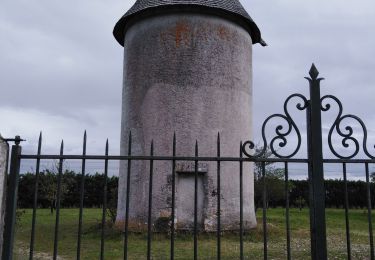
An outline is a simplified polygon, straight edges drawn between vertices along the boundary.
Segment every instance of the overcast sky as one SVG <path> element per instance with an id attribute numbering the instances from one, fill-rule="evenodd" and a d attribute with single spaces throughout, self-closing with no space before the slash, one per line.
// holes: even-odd
<path id="1" fill-rule="evenodd" d="M 102 1 L 96 0 L 37 0 L 0 0 L 0 133 L 5 137 L 12 137 L 18 134 L 28 140 L 23 145 L 25 152 L 35 152 L 39 131 L 43 131 L 45 153 L 57 153 L 61 139 L 65 141 L 66 153 L 81 153 L 81 141 L 84 130 L 88 131 L 88 152 L 92 154 L 103 153 L 106 138 L 110 139 L 110 150 L 113 155 L 119 152 L 123 49 L 112 36 L 113 27 L 117 21 L 135 1 L 117 0 Z M 313 61 L 325 79 L 322 89 L 324 94 L 334 94 L 342 100 L 346 112 L 361 116 L 368 127 L 370 136 L 375 136 L 375 107 L 375 2 L 371 0 L 316 0 L 312 1 L 290 0 L 250 0 L 241 2 L 261 29 L 263 37 L 269 46 L 264 48 L 259 45 L 254 46 L 254 123 L 255 140 L 259 140 L 260 127 L 263 121 L 269 114 L 280 112 L 285 98 L 296 91 L 307 95 L 308 85 L 305 78 Z"/>

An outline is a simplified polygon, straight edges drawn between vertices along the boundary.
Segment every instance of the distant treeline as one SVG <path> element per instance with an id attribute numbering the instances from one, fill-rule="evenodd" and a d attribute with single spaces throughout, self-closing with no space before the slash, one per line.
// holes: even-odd
<path id="1" fill-rule="evenodd" d="M 345 186 L 343 180 L 325 180 L 326 197 L 326 208 L 341 208 L 345 207 Z M 291 180 L 289 183 L 289 199 L 291 207 L 303 208 L 309 206 L 309 184 L 307 180 Z M 348 181 L 347 183 L 349 208 L 366 208 L 368 204 L 367 195 L 367 184 L 363 181 Z M 285 182 L 282 180 L 273 181 L 268 186 L 269 190 L 267 193 L 267 207 L 285 207 Z M 260 208 L 263 206 L 263 197 L 261 191 L 263 188 L 263 181 L 256 182 L 255 187 L 256 193 L 255 198 L 257 207 Z M 370 183 L 372 208 L 375 208 L 375 183 Z"/>
<path id="2" fill-rule="evenodd" d="M 82 175 L 73 171 L 67 171 L 62 174 L 61 191 L 61 207 L 68 208 L 78 208 L 80 205 L 80 199 L 81 181 Z M 57 193 L 57 174 L 48 170 L 40 172 L 38 184 L 38 208 L 55 208 Z M 105 176 L 102 174 L 97 173 L 93 175 L 85 175 L 84 180 L 84 207 L 93 207 L 100 208 L 103 204 Z M 35 173 L 27 173 L 20 175 L 18 204 L 19 208 L 32 208 L 34 202 L 35 180 Z M 118 177 L 107 177 L 107 195 L 109 207 L 113 207 L 116 202 L 117 204 L 117 195 Z"/>
<path id="3" fill-rule="evenodd" d="M 62 174 L 61 197 L 61 207 L 68 208 L 75 208 L 80 206 L 80 196 L 81 174 L 70 171 L 66 171 Z M 55 208 L 57 190 L 57 174 L 48 170 L 39 173 L 38 198 L 38 208 Z M 104 192 L 104 175 L 97 173 L 93 175 L 85 175 L 84 207 L 101 207 L 103 204 Z M 267 187 L 267 207 L 285 207 L 285 182 L 280 178 L 273 177 L 266 179 Z M 34 196 L 35 178 L 35 173 L 27 173 L 20 175 L 18 204 L 20 208 L 32 208 Z M 292 180 L 289 182 L 290 200 L 290 206 L 303 208 L 309 206 L 309 185 L 307 180 Z M 345 195 L 344 182 L 341 180 L 325 180 L 326 194 L 326 206 L 332 208 L 342 208 L 345 204 Z M 347 181 L 349 206 L 352 208 L 363 208 L 367 207 L 367 187 L 366 182 L 360 181 Z M 114 176 L 107 179 L 108 195 L 108 207 L 116 208 L 118 185 L 118 177 Z M 257 208 L 261 208 L 263 204 L 263 180 L 255 181 L 255 201 Z M 371 182 L 371 189 L 372 207 L 375 208 L 375 183 Z"/>
<path id="4" fill-rule="evenodd" d="M 326 207 L 333 208 L 343 208 L 345 205 L 345 184 L 343 180 L 325 180 L 326 196 Z M 368 204 L 367 193 L 367 186 L 366 182 L 362 181 L 347 181 L 348 199 L 350 209 L 351 208 L 366 208 Z M 294 202 L 294 198 L 302 193 L 308 203 L 308 181 L 292 181 L 295 186 L 295 190 L 291 194 L 291 198 Z M 375 206 L 374 196 L 375 194 L 375 183 L 370 183 L 372 207 L 373 209 Z"/>

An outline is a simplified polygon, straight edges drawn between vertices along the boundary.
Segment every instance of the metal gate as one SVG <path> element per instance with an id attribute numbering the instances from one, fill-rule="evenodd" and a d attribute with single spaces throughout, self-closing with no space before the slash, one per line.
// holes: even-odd
<path id="1" fill-rule="evenodd" d="M 105 162 L 104 175 L 108 176 L 108 161 L 128 161 L 127 175 L 128 179 L 124 236 L 124 259 L 128 259 L 129 213 L 131 209 L 129 202 L 131 167 L 131 163 L 135 161 L 146 161 L 150 163 L 149 184 L 149 205 L 147 229 L 147 259 L 152 259 L 152 238 L 153 234 L 151 217 L 152 207 L 152 188 L 154 161 L 167 161 L 171 163 L 172 183 L 172 196 L 171 219 L 175 219 L 176 197 L 175 199 L 176 161 L 190 161 L 195 165 L 194 220 L 194 259 L 198 259 L 198 222 L 197 217 L 198 191 L 198 162 L 217 162 L 217 225 L 216 237 L 217 251 L 216 258 L 220 260 L 222 255 L 221 204 L 221 162 L 236 162 L 240 165 L 238 178 L 240 178 L 240 216 L 239 233 L 240 259 L 245 259 L 244 246 L 244 228 L 243 205 L 244 198 L 243 193 L 243 163 L 248 162 L 260 163 L 262 168 L 263 188 L 263 238 L 264 244 L 263 251 L 264 259 L 268 259 L 268 243 L 266 195 L 267 193 L 265 164 L 270 163 L 283 163 L 285 172 L 285 190 L 286 198 L 285 211 L 287 259 L 292 259 L 289 202 L 289 167 L 291 163 L 308 165 L 311 247 L 311 257 L 315 260 L 322 260 L 327 259 L 327 242 L 325 209 L 324 164 L 338 164 L 342 165 L 343 178 L 345 186 L 345 213 L 347 258 L 352 259 L 349 219 L 349 210 L 347 176 L 347 164 L 362 164 L 366 175 L 367 193 L 367 210 L 370 257 L 374 259 L 374 247 L 372 225 L 372 208 L 369 169 L 369 165 L 375 163 L 375 156 L 368 151 L 366 126 L 360 118 L 354 115 L 344 115 L 342 103 L 335 97 L 331 95 L 321 97 L 319 72 L 313 64 L 309 73 L 310 97 L 299 94 L 293 94 L 286 99 L 283 113 L 272 115 L 265 120 L 262 127 L 262 150 L 257 152 L 255 142 L 249 141 L 240 144 L 240 156 L 228 157 L 222 157 L 220 153 L 220 135 L 217 141 L 217 154 L 212 157 L 199 157 L 199 144 L 195 144 L 195 156 L 189 157 L 176 156 L 176 135 L 173 139 L 173 154 L 169 156 L 155 156 L 152 144 L 149 156 L 132 155 L 132 136 L 129 134 L 128 155 L 116 156 L 108 155 L 108 140 L 105 151 L 105 155 L 86 155 L 86 133 L 84 138 L 82 155 L 64 155 L 64 146 L 62 141 L 60 155 L 41 155 L 41 137 L 39 140 L 38 153 L 34 155 L 22 154 L 20 144 L 21 140 L 20 136 L 8 141 L 14 141 L 11 152 L 10 170 L 8 178 L 7 200 L 3 254 L 2 259 L 12 259 L 15 227 L 19 173 L 21 160 L 31 159 L 36 160 L 35 190 L 30 243 L 30 259 L 33 259 L 35 238 L 35 229 L 38 194 L 38 177 L 41 159 L 52 159 L 59 160 L 57 185 L 56 217 L 54 233 L 54 244 L 53 259 L 57 259 L 58 254 L 61 187 L 64 160 L 80 160 L 82 164 L 82 178 L 86 174 L 86 160 L 100 160 Z M 301 133 L 290 113 L 288 107 L 289 102 L 296 99 L 300 101 L 295 107 L 300 111 L 306 111 L 307 133 L 307 158 L 295 158 L 301 149 L 302 141 Z M 331 109 L 332 101 L 338 108 L 338 114 L 327 136 L 329 150 L 336 158 L 323 159 L 322 113 Z M 80 206 L 77 235 L 77 249 L 76 258 L 81 259 L 82 218 L 84 202 L 84 177 L 80 184 Z M 280 123 L 274 130 L 274 135 L 271 139 L 266 136 L 266 126 L 272 119 L 280 119 L 284 121 L 284 125 Z M 283 155 L 279 150 L 286 146 L 292 132 L 297 136 L 295 149 Z M 175 239 L 176 229 L 174 223 L 170 227 L 170 259 L 175 259 Z M 340 137 L 342 148 L 347 149 L 354 148 L 349 154 L 342 155 L 335 147 L 333 140 L 334 132 Z M 354 120 L 361 126 L 362 135 L 360 141 L 351 125 L 344 123 L 349 119 Z M 107 206 L 107 183 L 104 184 L 102 224 L 106 221 L 105 211 Z M 105 241 L 103 224 L 101 239 L 101 249 L 99 258 L 104 260 L 104 247 Z M 268 148 L 272 151 L 272 157 L 264 156 Z M 357 157 L 366 157 L 361 160 Z"/>

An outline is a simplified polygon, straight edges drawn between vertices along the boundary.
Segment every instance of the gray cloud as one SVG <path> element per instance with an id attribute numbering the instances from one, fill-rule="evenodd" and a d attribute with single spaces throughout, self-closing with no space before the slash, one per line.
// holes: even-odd
<path id="1" fill-rule="evenodd" d="M 56 152 L 61 138 L 66 139 L 67 151 L 79 153 L 82 134 L 85 128 L 89 131 L 91 153 L 102 152 L 102 144 L 108 136 L 113 143 L 112 152 L 117 154 L 120 130 L 121 89 L 122 79 L 122 49 L 112 37 L 113 25 L 135 1 L 105 1 L 93 0 L 71 1 L 45 1 L 5 0 L 0 2 L 0 116 L 2 120 L 0 131 L 5 137 L 19 134 L 28 139 L 24 149 L 34 151 L 39 130 L 44 130 L 46 151 Z M 327 81 L 322 82 L 324 94 L 334 94 L 343 100 L 345 111 L 361 116 L 370 129 L 375 129 L 374 111 L 375 81 L 374 75 L 375 65 L 375 3 L 371 0 L 329 0 L 304 1 L 296 0 L 253 0 L 241 1 L 260 28 L 269 47 L 254 46 L 254 112 L 256 140 L 260 140 L 260 125 L 269 114 L 281 111 L 284 99 L 293 92 L 308 93 L 308 85 L 305 78 L 313 61 Z M 295 113 L 298 122 L 304 123 L 303 113 Z M 328 122 L 333 117 L 327 115 Z"/>

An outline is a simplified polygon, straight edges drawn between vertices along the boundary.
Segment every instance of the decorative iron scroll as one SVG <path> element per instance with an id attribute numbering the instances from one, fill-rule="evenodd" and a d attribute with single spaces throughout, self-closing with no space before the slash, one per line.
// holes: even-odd
<path id="1" fill-rule="evenodd" d="M 327 95 L 320 98 L 320 81 L 324 78 L 318 78 L 319 72 L 313 63 L 309 73 L 312 78 L 306 78 L 310 84 L 310 92 L 311 100 L 300 94 L 294 94 L 288 97 L 284 103 L 284 114 L 274 114 L 268 117 L 264 122 L 262 126 L 262 135 L 263 145 L 261 150 L 257 152 L 255 143 L 252 141 L 248 141 L 243 144 L 241 148 L 242 153 L 249 158 L 261 158 L 265 157 L 268 149 L 270 149 L 273 156 L 283 159 L 288 159 L 293 157 L 300 151 L 301 145 L 301 136 L 300 131 L 290 114 L 288 108 L 289 102 L 293 99 L 297 98 L 301 101 L 296 104 L 296 108 L 301 111 L 315 108 L 313 112 L 309 111 L 310 119 L 314 116 L 315 120 L 311 120 L 310 122 L 320 123 L 319 127 L 315 126 L 315 128 L 308 127 L 307 131 L 322 129 L 319 107 L 321 108 L 321 111 L 326 112 L 330 110 L 332 105 L 329 101 L 336 103 L 338 107 L 338 114 L 328 133 L 328 142 L 329 148 L 333 155 L 340 159 L 352 159 L 357 156 L 362 149 L 364 154 L 371 159 L 375 159 L 375 155 L 371 154 L 368 149 L 368 136 L 367 129 L 363 121 L 357 116 L 349 114 L 343 116 L 343 106 L 339 99 L 332 95 Z M 274 119 L 281 119 L 285 124 L 278 124 L 275 129 L 275 134 L 272 139 L 268 140 L 266 136 L 266 129 L 269 122 Z M 293 130 L 297 136 L 297 144 L 294 150 L 285 152 L 285 156 L 278 150 L 287 150 L 282 148 L 286 147 L 291 137 Z M 348 155 L 344 155 L 335 149 L 332 140 L 335 133 L 341 138 L 341 144 L 345 151 L 349 151 Z M 348 120 L 353 121 L 359 124 L 361 129 L 358 131 L 363 134 L 362 138 L 358 138 L 355 134 L 355 130 L 348 122 Z M 312 132 L 306 134 L 310 137 Z M 319 142 L 322 140 L 320 136 Z M 371 149 L 375 149 L 375 145 Z M 316 116 L 319 116 L 317 120 Z"/>
<path id="2" fill-rule="evenodd" d="M 274 114 L 268 117 L 264 122 L 262 126 L 262 132 L 263 146 L 261 151 L 256 151 L 256 146 L 254 142 L 250 141 L 245 142 L 242 146 L 242 151 L 247 157 L 252 158 L 260 158 L 264 156 L 269 146 L 273 155 L 279 158 L 291 158 L 296 155 L 299 151 L 301 146 L 301 136 L 300 131 L 291 116 L 288 109 L 288 104 L 293 98 L 298 98 L 302 101 L 296 104 L 296 108 L 301 111 L 307 109 L 309 103 L 306 97 L 301 94 L 293 94 L 287 98 L 284 104 L 284 114 Z M 268 144 L 268 142 L 266 135 L 266 129 L 269 122 L 273 119 L 277 119 L 277 118 L 282 120 L 288 124 L 284 129 L 284 125 L 280 124 L 276 126 L 275 131 L 275 135 Z M 294 130 L 297 136 L 297 145 L 295 149 L 291 152 L 286 155 L 282 155 L 278 150 L 279 148 L 283 148 L 287 146 L 288 140 L 293 130 Z"/>
<path id="3" fill-rule="evenodd" d="M 351 159 L 357 156 L 362 146 L 363 151 L 370 159 L 375 159 L 375 156 L 370 154 L 368 150 L 367 138 L 368 136 L 366 127 L 363 121 L 358 117 L 354 115 L 348 114 L 343 116 L 343 106 L 339 99 L 331 95 L 327 95 L 321 98 L 322 111 L 326 112 L 331 109 L 331 105 L 327 100 L 332 100 L 338 105 L 339 111 L 337 116 L 328 134 L 328 142 L 330 150 L 335 156 L 341 159 Z M 346 156 L 339 153 L 333 146 L 332 142 L 332 138 L 334 131 L 342 138 L 341 143 L 343 147 L 347 151 L 353 147 L 355 149 L 350 154 Z M 360 140 L 354 136 L 355 132 L 352 126 L 344 123 L 348 120 L 353 120 L 357 122 L 361 126 L 363 133 L 363 138 L 364 139 Z M 375 144 L 374 147 L 375 150 Z"/>

